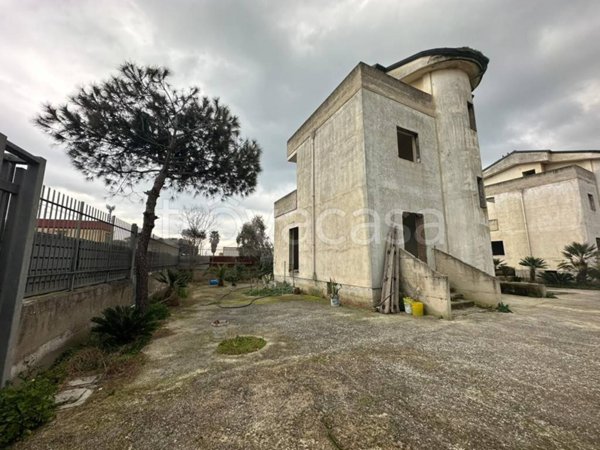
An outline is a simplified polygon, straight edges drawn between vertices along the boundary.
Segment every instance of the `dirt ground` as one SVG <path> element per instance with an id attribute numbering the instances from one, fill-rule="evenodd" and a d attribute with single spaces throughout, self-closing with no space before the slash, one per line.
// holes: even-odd
<path id="1" fill-rule="evenodd" d="M 401 315 L 387 316 L 350 308 L 331 308 L 325 301 L 309 297 L 290 296 L 261 300 L 246 308 L 222 309 L 211 302 L 228 288 L 195 288 L 191 299 L 173 315 L 164 332 L 145 349 L 147 360 L 138 377 L 113 391 L 99 391 L 82 407 L 60 412 L 56 419 L 16 448 L 93 449 L 276 449 L 499 448 L 542 449 L 559 448 L 598 449 L 600 440 L 600 291 L 560 291 L 557 300 L 503 296 L 514 312 L 510 315 L 471 308 L 451 321 Z M 257 353 L 236 357 L 216 355 L 215 348 L 222 339 L 239 335 L 264 336 L 269 344 Z M 235 306 L 246 300 L 236 291 L 223 304 Z M 211 327 L 213 320 L 228 320 L 228 326 Z"/>

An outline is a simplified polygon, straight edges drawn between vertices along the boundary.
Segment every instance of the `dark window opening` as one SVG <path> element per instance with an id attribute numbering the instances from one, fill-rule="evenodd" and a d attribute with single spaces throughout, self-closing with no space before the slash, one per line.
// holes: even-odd
<path id="1" fill-rule="evenodd" d="M 600 252 L 600 237 L 597 237 L 596 240 L 596 246 L 597 250 L 599 250 Z"/>
<path id="2" fill-rule="evenodd" d="M 530 169 L 532 170 L 523 171 L 522 174 L 523 177 L 534 175 L 536 174 L 536 170 L 534 169 Z"/>
<path id="3" fill-rule="evenodd" d="M 401 128 L 397 126 L 397 133 L 398 155 L 401 158 L 410 161 L 416 162 L 420 162 L 420 154 L 418 142 L 418 134 Z"/>
<path id="4" fill-rule="evenodd" d="M 481 177 L 477 177 L 477 183 L 479 199 L 480 207 L 483 208 L 487 208 L 487 202 L 485 194 L 483 179 Z"/>
<path id="5" fill-rule="evenodd" d="M 289 270 L 290 272 L 299 270 L 299 227 L 294 227 L 289 230 Z"/>
<path id="6" fill-rule="evenodd" d="M 403 215 L 403 227 L 404 249 L 416 257 L 425 262 L 427 262 L 426 248 L 426 244 L 424 232 L 424 222 L 423 215 L 421 214 L 405 212 Z"/>
<path id="7" fill-rule="evenodd" d="M 475 118 L 474 105 L 470 102 L 467 103 L 467 104 L 470 128 L 475 131 L 477 130 Z"/>
<path id="8" fill-rule="evenodd" d="M 590 207 L 592 211 L 596 211 L 596 206 L 594 198 L 592 194 L 588 194 L 588 199 Z"/>
<path id="9" fill-rule="evenodd" d="M 505 255 L 503 241 L 493 241 L 491 242 L 492 248 L 492 252 L 494 256 L 501 255 Z"/>

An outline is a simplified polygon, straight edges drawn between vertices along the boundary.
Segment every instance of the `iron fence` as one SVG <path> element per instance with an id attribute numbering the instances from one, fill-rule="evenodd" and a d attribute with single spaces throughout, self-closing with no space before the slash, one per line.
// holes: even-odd
<path id="1" fill-rule="evenodd" d="M 42 190 L 39 203 L 33 243 L 25 291 L 26 297 L 113 281 L 126 279 L 130 277 L 134 251 L 137 237 L 135 225 L 131 225 L 106 212 L 97 209 L 46 186 Z M 150 270 L 157 270 L 178 265 L 178 248 L 153 238 L 149 245 Z"/>

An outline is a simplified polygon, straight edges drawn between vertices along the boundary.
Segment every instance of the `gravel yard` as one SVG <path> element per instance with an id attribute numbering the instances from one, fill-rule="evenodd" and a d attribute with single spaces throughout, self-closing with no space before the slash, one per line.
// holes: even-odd
<path id="1" fill-rule="evenodd" d="M 221 309 L 213 302 L 226 288 L 194 288 L 190 299 L 172 315 L 165 331 L 145 349 L 146 361 L 138 376 L 111 392 L 99 391 L 83 406 L 59 412 L 56 419 L 19 444 L 16 448 L 95 449 L 157 449 L 162 448 L 251 449 L 480 448 L 598 448 L 600 439 L 600 291 L 559 291 L 557 300 L 502 296 L 515 313 L 511 315 L 470 308 L 451 321 L 401 315 L 387 316 L 351 308 L 331 308 L 326 301 L 310 297 L 289 296 L 260 300 L 247 308 Z M 238 335 L 263 336 L 268 345 L 254 353 L 238 356 L 219 355 L 214 351 L 221 340 Z M 233 306 L 247 301 L 237 290 L 223 304 Z M 219 328 L 210 325 L 217 319 L 228 322 Z"/>

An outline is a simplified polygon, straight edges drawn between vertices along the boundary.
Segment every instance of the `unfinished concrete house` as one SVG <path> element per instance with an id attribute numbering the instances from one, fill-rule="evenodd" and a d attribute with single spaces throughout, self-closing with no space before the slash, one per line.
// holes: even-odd
<path id="1" fill-rule="evenodd" d="M 493 265 L 472 92 L 480 83 L 489 60 L 480 52 L 467 48 L 441 48 L 421 52 L 388 67 L 359 63 L 288 141 L 286 158 L 297 166 L 297 189 L 275 202 L 275 250 L 274 271 L 277 281 L 285 280 L 303 288 L 324 290 L 326 282 L 331 279 L 343 285 L 340 295 L 342 302 L 370 307 L 380 303 L 386 237 L 391 227 L 396 226 L 400 229 L 400 273 L 402 293 L 423 300 L 427 314 L 451 318 L 451 307 L 469 304 L 460 297 L 486 305 L 495 305 L 499 299 L 499 287 L 493 275 Z"/>
<path id="2" fill-rule="evenodd" d="M 486 189 L 493 254 L 519 270 L 519 261 L 526 256 L 540 257 L 546 260 L 550 269 L 557 269 L 558 264 L 564 259 L 561 253 L 564 247 L 574 241 L 600 245 L 600 151 L 568 151 L 531 150 L 527 151 L 515 151 L 498 160 L 484 170 L 484 181 Z"/>

